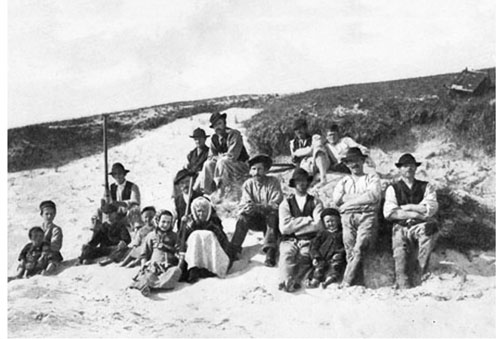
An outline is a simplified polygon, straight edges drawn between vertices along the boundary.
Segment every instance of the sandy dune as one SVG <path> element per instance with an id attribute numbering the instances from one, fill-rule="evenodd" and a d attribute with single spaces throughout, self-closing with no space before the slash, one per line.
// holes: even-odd
<path id="1" fill-rule="evenodd" d="M 491 337 L 495 335 L 495 253 L 479 253 L 472 261 L 453 251 L 432 254 L 433 275 L 422 286 L 406 291 L 396 291 L 388 287 L 369 289 L 358 287 L 340 290 L 333 286 L 326 290 L 304 290 L 292 295 L 277 290 L 277 269 L 265 267 L 259 245 L 261 234 L 251 232 L 244 245 L 243 259 L 236 262 L 226 279 L 210 278 L 191 285 L 182 282 L 175 291 L 154 294 L 146 299 L 138 291 L 126 289 L 137 270 L 116 267 L 82 266 L 67 268 L 55 277 L 38 277 L 8 283 L 8 334 L 14 337 L 333 337 Z M 41 200 L 52 199 L 58 204 L 58 214 L 55 221 L 64 231 L 63 257 L 69 260 L 78 256 L 81 245 L 89 238 L 89 219 L 103 192 L 103 165 L 101 156 L 90 156 L 56 169 L 45 169 L 13 173 L 8 175 L 8 260 L 9 274 L 15 270 L 17 253 L 27 240 L 27 229 L 41 222 L 37 207 Z M 110 163 L 120 160 L 130 171 L 128 178 L 140 185 L 143 204 L 164 208 L 172 208 L 170 200 L 172 175 L 183 165 L 187 153 L 194 145 L 188 134 L 200 125 L 208 132 L 208 114 L 201 114 L 188 119 L 181 119 L 109 150 Z M 257 110 L 234 109 L 227 110 L 229 126 L 235 126 L 235 116 L 239 123 Z M 469 274 L 465 277 L 443 268 L 443 260 L 462 266 Z M 222 222 L 227 233 L 233 232 L 235 219 L 226 218 Z M 384 161 L 391 163 L 395 155 L 389 154 Z"/>

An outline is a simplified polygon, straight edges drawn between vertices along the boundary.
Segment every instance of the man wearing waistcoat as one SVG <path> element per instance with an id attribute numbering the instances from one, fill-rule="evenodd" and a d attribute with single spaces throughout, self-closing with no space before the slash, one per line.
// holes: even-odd
<path id="1" fill-rule="evenodd" d="M 366 157 L 358 147 L 348 148 L 345 157 L 341 160 L 350 170 L 351 174 L 344 177 L 338 182 L 333 191 L 333 202 L 341 214 L 343 233 L 343 239 L 346 252 L 347 266 L 341 287 L 348 287 L 354 284 L 355 280 L 363 281 L 363 275 L 362 262 L 369 249 L 376 239 L 378 228 L 378 212 L 381 199 L 381 185 L 380 180 L 377 174 L 365 174 L 363 168 Z"/>
<path id="2" fill-rule="evenodd" d="M 119 215 L 126 215 L 127 211 L 134 206 L 140 207 L 140 192 L 138 186 L 132 182 L 126 180 L 126 175 L 129 171 L 120 163 L 113 163 L 110 174 L 116 182 L 110 185 L 110 198 L 112 204 L 118 207 Z"/>
<path id="3" fill-rule="evenodd" d="M 242 196 L 240 202 L 238 219 L 235 228 L 235 232 L 231 240 L 233 252 L 233 256 L 240 252 L 244 241 L 249 229 L 255 231 L 262 231 L 264 234 L 264 239 L 263 250 L 266 254 L 265 265 L 271 267 L 275 266 L 276 260 L 278 241 L 280 234 L 278 223 L 278 208 L 283 199 L 283 196 L 279 179 L 275 177 L 266 175 L 272 164 L 272 159 L 268 156 L 264 154 L 260 154 L 253 157 L 248 161 L 250 169 L 251 178 L 245 181 L 242 187 Z"/>
<path id="4" fill-rule="evenodd" d="M 295 189 L 295 193 L 283 200 L 279 207 L 279 228 L 282 234 L 282 240 L 280 244 L 280 256 L 279 261 L 280 279 L 279 288 L 288 292 L 293 292 L 301 287 L 300 283 L 306 273 L 312 266 L 309 250 L 310 244 L 315 237 L 318 231 L 323 230 L 323 224 L 321 218 L 321 214 L 323 206 L 321 201 L 308 193 L 307 191 L 312 181 L 312 177 L 308 172 L 301 168 L 297 168 L 290 179 L 289 186 Z"/>
<path id="5" fill-rule="evenodd" d="M 227 114 L 221 114 L 215 111 L 210 118 L 210 127 L 214 129 L 215 133 L 210 139 L 208 159 L 204 164 L 200 174 L 200 187 L 204 194 L 210 194 L 217 189 L 221 189 L 223 195 L 225 187 L 231 187 L 236 184 L 240 184 L 247 178 L 249 169 L 246 162 L 249 158 L 248 154 L 244 145 L 242 136 L 240 132 L 226 126 L 226 122 Z"/>
<path id="6" fill-rule="evenodd" d="M 395 165 L 399 168 L 401 179 L 387 188 L 385 195 L 385 201 L 383 211 L 385 218 L 393 222 L 393 233 L 392 237 L 393 255 L 395 261 L 396 287 L 403 289 L 412 287 L 420 284 L 422 275 L 426 272 L 428 261 L 438 234 L 437 222 L 433 217 L 439 209 L 435 190 L 428 182 L 415 179 L 416 168 L 421 165 L 410 153 L 402 155 Z"/>

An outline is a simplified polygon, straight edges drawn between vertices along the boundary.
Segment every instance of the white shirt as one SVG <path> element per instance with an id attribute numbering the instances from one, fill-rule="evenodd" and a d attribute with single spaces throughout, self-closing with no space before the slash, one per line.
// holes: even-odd
<path id="1" fill-rule="evenodd" d="M 304 207 L 306 202 L 307 196 L 308 195 L 300 196 L 296 194 L 295 197 L 295 199 L 300 210 L 302 212 L 304 211 Z"/>

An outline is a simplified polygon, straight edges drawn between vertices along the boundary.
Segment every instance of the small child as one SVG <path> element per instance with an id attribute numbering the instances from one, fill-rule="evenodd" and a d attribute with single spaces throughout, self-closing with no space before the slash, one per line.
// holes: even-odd
<path id="1" fill-rule="evenodd" d="M 142 222 L 136 222 L 134 225 L 134 234 L 130 246 L 131 250 L 119 266 L 130 268 L 137 266 L 140 262 L 140 256 L 144 242 L 145 237 L 151 232 L 155 230 L 155 220 L 154 222 L 156 211 L 153 206 L 146 206 L 141 212 L 141 216 Z"/>
<path id="2" fill-rule="evenodd" d="M 110 204 L 103 207 L 103 213 L 107 214 L 109 221 L 103 222 L 102 223 L 97 219 L 93 219 L 94 225 L 92 238 L 87 244 L 83 245 L 81 254 L 79 258 L 79 264 L 89 264 L 93 262 L 93 259 L 103 256 L 109 256 L 99 263 L 103 265 L 120 261 L 124 256 L 126 252 L 127 246 L 131 241 L 130 235 L 127 229 L 127 226 L 123 220 L 118 218 L 118 208 L 114 205 Z"/>
<path id="3" fill-rule="evenodd" d="M 338 281 L 342 278 L 342 274 L 346 264 L 346 255 L 343 243 L 342 234 L 342 226 L 339 212 L 332 208 L 325 208 L 321 214 L 321 218 L 325 226 L 325 230 L 320 231 L 312 241 L 310 247 L 310 253 L 314 269 L 312 279 L 307 282 L 306 287 L 311 288 L 317 288 L 321 282 L 324 289 L 331 283 Z"/>
<path id="4" fill-rule="evenodd" d="M 19 256 L 20 263 L 17 270 L 16 278 L 30 277 L 37 274 L 43 273 L 47 267 L 50 257 L 50 244 L 44 241 L 44 232 L 41 227 L 35 226 L 30 229 L 28 234 L 31 242 L 25 245 Z"/>
<path id="5" fill-rule="evenodd" d="M 63 233 L 61 228 L 53 223 L 56 215 L 56 206 L 54 202 L 50 200 L 42 201 L 40 205 L 40 214 L 43 220 L 42 227 L 41 227 L 44 233 L 44 241 L 49 244 L 50 258 L 46 269 L 44 274 L 50 274 L 55 273 L 57 266 L 64 260 L 60 252 L 62 247 L 63 241 Z"/>
<path id="6" fill-rule="evenodd" d="M 141 268 L 130 287 L 138 289 L 146 296 L 150 294 L 151 288 L 160 289 L 170 289 L 174 288 L 181 275 L 181 270 L 177 267 L 172 267 L 178 264 L 175 245 L 177 241 L 177 236 L 173 229 L 173 216 L 171 212 L 167 210 L 163 210 L 156 216 L 157 227 L 155 231 L 150 233 L 146 236 L 140 257 L 141 259 Z"/>

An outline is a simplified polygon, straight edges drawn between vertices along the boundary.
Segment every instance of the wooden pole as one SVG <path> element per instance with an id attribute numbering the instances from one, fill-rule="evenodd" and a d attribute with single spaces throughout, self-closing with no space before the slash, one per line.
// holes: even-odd
<path id="1" fill-rule="evenodd" d="M 109 203 L 110 201 L 109 183 L 108 178 L 108 155 L 107 134 L 107 115 L 103 113 L 103 138 L 104 160 L 104 165 L 105 193 L 105 197 L 106 203 Z"/>

